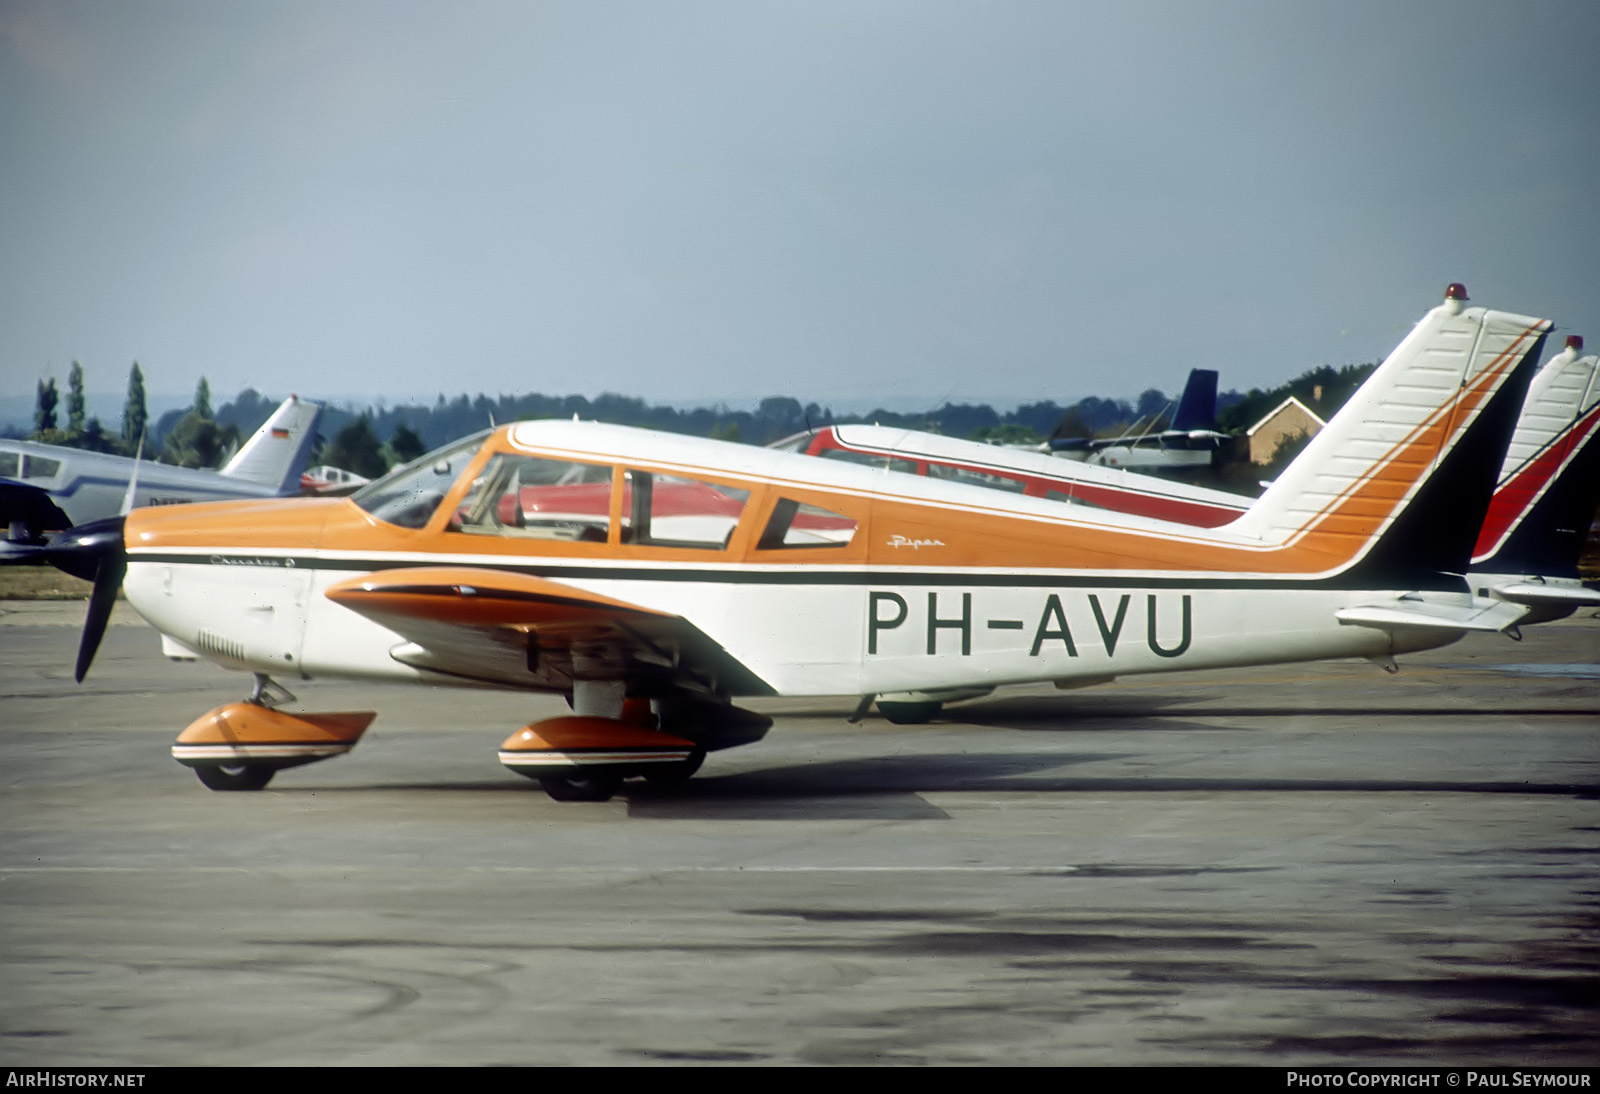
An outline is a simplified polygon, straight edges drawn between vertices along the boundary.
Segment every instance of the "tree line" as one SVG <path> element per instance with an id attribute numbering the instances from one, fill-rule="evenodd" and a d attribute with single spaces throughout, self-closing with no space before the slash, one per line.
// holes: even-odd
<path id="1" fill-rule="evenodd" d="M 651 404 L 640 398 L 608 393 L 598 396 L 529 394 L 446 398 L 442 393 L 433 404 L 409 403 L 364 407 L 325 406 L 312 462 L 332 464 L 371 478 L 443 444 L 500 423 L 541 418 L 579 418 L 761 445 L 828 424 L 870 423 L 1000 443 L 1036 443 L 1052 435 L 1103 437 L 1160 428 L 1175 399 L 1151 387 L 1132 400 L 1089 396 L 1067 406 L 1045 399 L 1002 412 L 987 404 L 949 403 L 914 414 L 878 408 L 865 414 L 835 414 L 830 407 L 785 396 L 763 398 L 752 411 L 720 406 L 684 408 Z M 39 381 L 33 440 L 132 456 L 144 437 L 144 457 L 191 467 L 220 467 L 242 440 L 263 424 L 281 401 L 249 388 L 214 410 L 208 380 L 200 377 L 192 404 L 149 422 L 142 369 L 136 362 L 131 369 L 120 432 L 111 432 L 95 418 L 85 419 L 83 370 L 75 360 L 69 373 L 65 425 L 59 424 L 59 393 L 53 378 Z M 1376 365 L 1315 368 L 1274 389 L 1219 394 L 1218 429 L 1240 432 L 1293 393 L 1325 419 L 1332 415 Z"/>
<path id="2" fill-rule="evenodd" d="M 136 361 L 129 373 L 128 391 L 119 432 L 112 432 L 96 417 L 86 417 L 86 398 L 82 365 L 74 360 L 69 371 L 64 424 L 59 418 L 60 393 L 53 377 L 40 380 L 37 385 L 34 430 L 27 438 L 38 442 L 122 455 L 134 455 L 147 431 L 148 419 L 143 372 Z"/>

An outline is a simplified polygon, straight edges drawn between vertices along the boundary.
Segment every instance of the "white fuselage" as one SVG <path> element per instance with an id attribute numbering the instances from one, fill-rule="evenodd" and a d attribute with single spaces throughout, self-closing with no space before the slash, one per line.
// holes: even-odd
<path id="1" fill-rule="evenodd" d="M 1397 598 L 1403 591 L 1126 585 L 1050 572 L 943 574 L 908 583 L 903 570 L 875 580 L 854 570 L 848 583 L 834 584 L 825 571 L 800 584 L 768 567 L 728 565 L 716 581 L 660 580 L 661 566 L 615 566 L 616 576 L 563 578 L 560 571 L 571 559 L 529 559 L 555 581 L 688 619 L 780 694 L 835 695 L 963 688 L 1350 657 L 1376 658 L 1445 644 L 1460 636 L 1459 630 L 1418 628 L 1392 633 L 1335 621 L 1338 609 Z M 325 598 L 326 589 L 368 568 L 399 563 L 504 565 L 504 556 L 343 558 L 255 551 L 228 557 L 212 550 L 196 554 L 195 563 L 141 562 L 135 549 L 124 581 L 128 599 L 158 629 L 202 656 L 232 667 L 272 673 L 448 683 L 452 680 L 396 659 L 407 639 Z"/>

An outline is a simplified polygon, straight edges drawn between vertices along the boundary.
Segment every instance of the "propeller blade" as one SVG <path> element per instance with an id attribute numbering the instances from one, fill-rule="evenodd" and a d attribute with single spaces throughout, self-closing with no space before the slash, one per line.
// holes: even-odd
<path id="1" fill-rule="evenodd" d="M 101 642 L 126 571 L 127 561 L 124 539 L 125 517 L 119 516 L 90 522 L 53 535 L 45 546 L 35 549 L 44 559 L 63 571 L 94 583 L 75 669 L 75 680 L 82 682 Z"/>
<path id="2" fill-rule="evenodd" d="M 102 640 L 126 570 L 126 553 L 119 549 L 109 557 L 103 559 L 96 574 L 75 668 L 75 682 L 82 683 Z"/>

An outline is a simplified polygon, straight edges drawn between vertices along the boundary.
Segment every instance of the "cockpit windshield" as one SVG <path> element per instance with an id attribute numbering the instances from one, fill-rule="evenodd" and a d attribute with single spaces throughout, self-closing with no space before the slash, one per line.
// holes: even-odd
<path id="1" fill-rule="evenodd" d="M 378 519 L 401 527 L 419 529 L 425 527 L 449 490 L 479 450 L 490 431 L 485 430 L 427 454 L 366 485 L 351 495 L 351 500 Z"/>

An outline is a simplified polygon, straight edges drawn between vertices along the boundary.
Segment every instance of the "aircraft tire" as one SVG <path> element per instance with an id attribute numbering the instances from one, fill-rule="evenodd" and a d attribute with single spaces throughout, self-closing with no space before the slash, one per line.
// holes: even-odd
<path id="1" fill-rule="evenodd" d="M 236 791 L 259 790 L 266 786 L 276 771 L 273 767 L 256 764 L 237 765 L 201 765 L 193 768 L 203 785 L 215 791 Z"/>
<path id="2" fill-rule="evenodd" d="M 925 724 L 938 715 L 943 707 L 942 701 L 900 702 L 879 700 L 876 704 L 879 711 L 890 723 L 901 725 L 914 725 Z"/>
<path id="3" fill-rule="evenodd" d="M 548 775 L 538 777 L 541 788 L 553 799 L 559 801 L 573 801 L 604 802 L 613 797 L 621 781 L 620 777 L 613 775 L 592 774 L 580 776 Z"/>
<path id="4" fill-rule="evenodd" d="M 687 781 L 699 770 L 705 759 L 705 751 L 696 750 L 683 760 L 668 764 L 657 764 L 646 766 L 641 772 L 646 781 L 661 784 L 671 784 Z"/>

